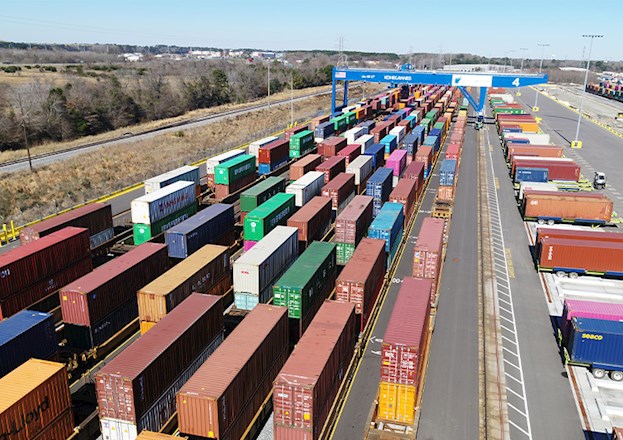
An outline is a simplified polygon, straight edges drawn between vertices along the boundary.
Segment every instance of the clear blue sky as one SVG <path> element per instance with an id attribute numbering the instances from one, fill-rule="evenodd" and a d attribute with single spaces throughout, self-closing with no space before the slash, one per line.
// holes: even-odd
<path id="1" fill-rule="evenodd" d="M 406 52 L 468 52 L 488 56 L 503 56 L 510 50 L 516 51 L 508 56 L 540 58 L 537 42 L 551 43 L 544 55 L 564 59 L 580 59 L 587 41 L 580 37 L 583 33 L 604 34 L 604 39 L 595 40 L 592 59 L 623 60 L 623 2 L 610 0 L 597 1 L 575 0 L 464 0 L 426 1 L 314 0 L 310 1 L 242 0 L 219 1 L 205 0 L 5 0 L 0 3 L 0 40 L 47 43 L 122 43 L 143 45 L 154 44 L 235 48 L 248 47 L 280 50 L 285 49 L 337 49 L 339 36 L 344 36 L 346 50 Z"/>

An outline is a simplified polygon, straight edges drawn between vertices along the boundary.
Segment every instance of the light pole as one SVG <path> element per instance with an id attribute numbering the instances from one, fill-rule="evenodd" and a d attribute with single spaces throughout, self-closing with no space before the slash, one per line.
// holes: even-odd
<path id="1" fill-rule="evenodd" d="M 578 120 L 576 129 L 575 140 L 571 142 L 571 148 L 582 148 L 582 142 L 578 140 L 580 128 L 582 117 L 584 98 L 585 97 L 590 65 L 591 54 L 593 42 L 594 38 L 603 38 L 603 35 L 589 34 L 585 34 L 581 36 L 584 38 L 590 38 L 590 42 L 587 62 L 585 75 L 583 88 L 580 103 Z"/>
<path id="2" fill-rule="evenodd" d="M 520 68 L 520 72 L 523 72 L 523 66 L 525 58 L 525 56 L 522 56 Z M 518 50 L 523 51 L 528 51 L 528 48 L 521 48 Z"/>
<path id="3" fill-rule="evenodd" d="M 539 74 L 542 73 L 542 66 L 543 64 L 545 47 L 549 47 L 550 45 L 551 44 L 542 43 L 538 43 L 538 46 L 541 47 L 541 57 L 539 67 Z M 539 92 L 535 90 L 535 100 L 533 108 L 533 112 L 537 112 L 539 111 L 538 102 Z"/>
<path id="4" fill-rule="evenodd" d="M 267 83 L 268 97 L 267 95 L 268 101 L 268 107 L 270 110 L 270 69 L 271 61 L 269 60 L 268 64 Z"/>

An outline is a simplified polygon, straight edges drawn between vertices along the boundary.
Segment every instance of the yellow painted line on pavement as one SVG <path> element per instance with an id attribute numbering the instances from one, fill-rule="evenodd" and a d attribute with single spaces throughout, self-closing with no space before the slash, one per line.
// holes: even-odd
<path id="1" fill-rule="evenodd" d="M 515 272 L 512 257 L 511 249 L 509 248 L 505 248 L 505 253 L 507 265 L 507 269 L 509 278 L 515 278 Z"/>

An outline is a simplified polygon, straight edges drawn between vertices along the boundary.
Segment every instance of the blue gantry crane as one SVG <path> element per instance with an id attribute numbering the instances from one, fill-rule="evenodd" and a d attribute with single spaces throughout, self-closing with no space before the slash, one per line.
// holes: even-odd
<path id="1" fill-rule="evenodd" d="M 491 87 L 510 88 L 516 88 L 541 84 L 548 82 L 548 76 L 544 74 L 502 73 L 460 72 L 420 70 L 412 70 L 410 65 L 403 65 L 400 70 L 372 70 L 334 67 L 332 77 L 332 114 L 335 114 L 338 109 L 347 105 L 348 101 L 348 86 L 350 81 L 358 81 L 382 83 L 387 83 L 392 85 L 411 84 L 425 84 L 455 86 L 459 88 L 472 107 L 477 111 L 477 120 L 480 124 L 484 117 L 484 107 L 486 99 L 487 89 Z M 343 82 L 344 91 L 343 96 L 343 106 L 336 107 L 336 88 L 339 81 Z M 480 92 L 478 102 L 467 89 L 469 87 L 478 88 Z"/>

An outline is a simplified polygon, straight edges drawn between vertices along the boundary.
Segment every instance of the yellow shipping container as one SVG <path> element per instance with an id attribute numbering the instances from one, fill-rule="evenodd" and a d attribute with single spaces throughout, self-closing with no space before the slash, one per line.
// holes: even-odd
<path id="1" fill-rule="evenodd" d="M 140 321 L 140 330 L 142 336 L 156 324 L 155 322 L 145 321 Z"/>
<path id="2" fill-rule="evenodd" d="M 459 110 L 459 116 L 467 116 L 467 110 Z"/>
<path id="3" fill-rule="evenodd" d="M 378 418 L 381 420 L 410 425 L 414 423 L 416 394 L 416 389 L 414 385 L 409 385 L 397 384 L 381 381 L 379 388 L 379 399 Z"/>
<path id="4" fill-rule="evenodd" d="M 178 440 L 183 439 L 188 437 L 179 436 L 180 437 L 144 430 L 136 437 L 136 440 Z"/>
<path id="5" fill-rule="evenodd" d="M 421 95 L 421 91 L 420 90 L 416 90 L 414 94 L 414 96 L 417 100 L 418 97 L 419 99 Z"/>

